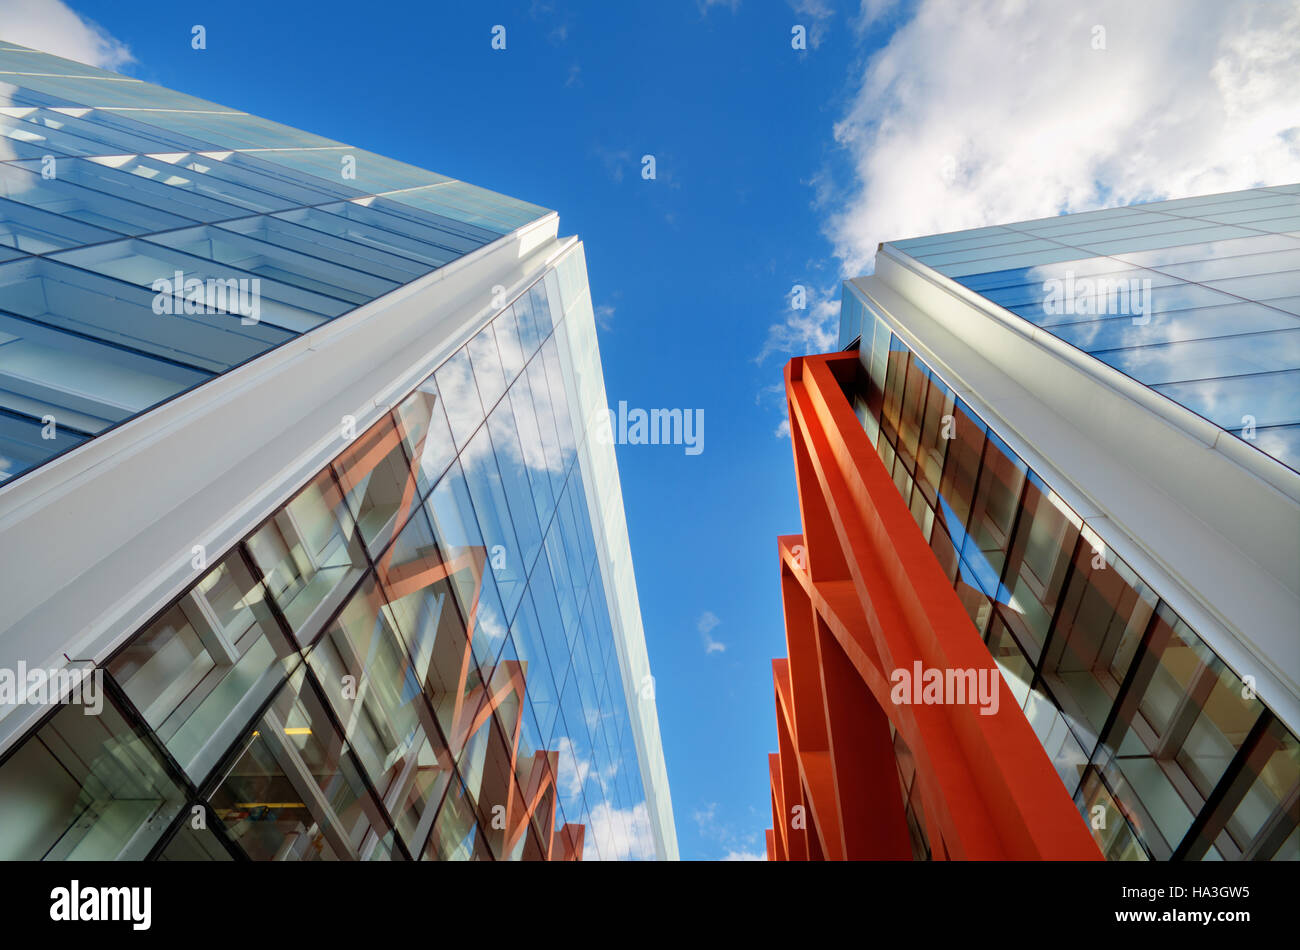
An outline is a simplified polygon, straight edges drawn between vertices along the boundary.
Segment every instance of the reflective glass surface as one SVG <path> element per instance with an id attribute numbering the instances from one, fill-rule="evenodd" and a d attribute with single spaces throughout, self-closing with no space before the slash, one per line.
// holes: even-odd
<path id="1" fill-rule="evenodd" d="M 889 245 L 1162 394 L 1293 469 L 1300 470 L 1300 192 L 1294 184 L 1102 210 L 897 241 Z M 841 349 L 863 333 L 862 300 L 846 291 L 841 318 Z"/>
<path id="2" fill-rule="evenodd" d="M 1106 856 L 1113 859 L 1300 860 L 1300 758 L 1295 737 L 1175 611 L 960 398 L 864 303 L 860 371 L 845 393 L 914 517 L 1067 790 Z M 896 737 L 896 756 L 917 858 L 929 855 L 923 815 L 912 782 L 910 755 Z"/>
<path id="3" fill-rule="evenodd" d="M 655 851 L 626 696 L 566 393 L 568 366 L 553 337 L 563 326 L 559 281 L 543 279 L 530 288 L 370 427 L 342 446 L 336 457 L 123 645 L 103 667 L 113 697 L 100 717 L 86 717 L 78 706 L 56 707 L 0 761 L 0 822 L 23 831 L 5 835 L 0 857 L 306 860 L 531 860 L 654 858 Z M 557 265 L 571 283 L 580 255 L 572 252 Z"/>
<path id="4" fill-rule="evenodd" d="M 0 51 L 0 483 L 26 472 L 143 411 L 463 256 L 546 214 L 545 209 L 376 154 L 177 92 L 7 43 Z"/>

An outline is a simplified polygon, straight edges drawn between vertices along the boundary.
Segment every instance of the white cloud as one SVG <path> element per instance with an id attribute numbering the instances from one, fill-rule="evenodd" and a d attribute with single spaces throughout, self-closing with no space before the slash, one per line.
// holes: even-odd
<path id="1" fill-rule="evenodd" d="M 839 285 L 837 283 L 823 289 L 807 287 L 804 309 L 794 309 L 788 301 L 786 315 L 779 321 L 770 325 L 763 347 L 753 361 L 761 365 L 769 356 L 777 353 L 795 355 L 826 352 L 834 349 L 838 334 L 839 300 Z"/>
<path id="2" fill-rule="evenodd" d="M 878 242 L 1159 198 L 1200 194 L 1300 180 L 1300 0 L 1264 4 L 1243 0 L 1107 0 L 1082 7 L 1072 2 L 1028 3 L 1023 0 L 970 0 L 956 16 L 948 0 L 924 0 L 881 51 L 869 58 L 852 104 L 835 129 L 835 138 L 849 153 L 856 177 L 848 195 L 831 199 L 828 232 L 849 276 L 869 272 Z M 862 18 L 876 17 L 891 4 L 866 3 Z M 1105 50 L 1093 48 L 1096 26 L 1104 27 Z M 787 337 L 794 338 L 806 327 L 788 320 Z"/>
<path id="3" fill-rule="evenodd" d="M 898 6 L 898 0 L 862 0 L 858 17 L 854 21 L 855 28 L 860 32 L 864 31 L 869 27 L 889 14 Z"/>
<path id="4" fill-rule="evenodd" d="M 834 15 L 834 9 L 828 0 L 789 0 L 789 4 L 797 17 L 802 18 L 800 22 L 809 27 L 808 34 L 808 44 L 813 49 L 817 49 L 825 38 L 828 28 L 828 22 Z"/>
<path id="5" fill-rule="evenodd" d="M 590 810 L 590 822 L 587 827 L 584 839 L 584 860 L 650 860 L 656 857 L 653 832 L 646 805 L 642 802 L 629 809 L 615 809 L 607 802 L 601 802 Z"/>
<path id="6" fill-rule="evenodd" d="M 693 811 L 692 817 L 699 827 L 701 835 L 708 836 L 716 834 L 717 828 L 716 814 L 717 810 L 717 803 L 709 803 Z"/>
<path id="7" fill-rule="evenodd" d="M 573 740 L 567 736 L 562 736 L 555 743 L 558 759 L 558 768 L 557 783 L 560 787 L 561 794 L 570 799 L 579 795 L 592 773 L 592 764 L 589 759 L 578 757 Z"/>
<path id="8" fill-rule="evenodd" d="M 718 843 L 724 856 L 718 860 L 730 861 L 753 860 L 766 860 L 765 851 L 758 850 L 761 846 L 762 834 L 757 832 L 740 832 L 730 822 L 718 819 L 718 803 L 710 802 L 694 809 L 692 817 L 696 824 L 701 838 Z M 748 810 L 753 814 L 758 814 L 752 807 Z"/>
<path id="9" fill-rule="evenodd" d="M 725 651 L 726 647 L 724 643 L 714 640 L 710 634 L 722 621 L 711 611 L 705 611 L 697 621 L 697 629 L 701 635 L 705 644 L 706 654 Z"/>
<path id="10" fill-rule="evenodd" d="M 96 24 L 83 18 L 60 0 L 0 0 L 0 39 L 93 66 L 116 70 L 133 61 L 129 48 Z"/>
<path id="11" fill-rule="evenodd" d="M 792 435 L 789 417 L 782 419 L 774 431 L 774 436 L 779 439 L 784 438 L 788 438 Z"/>

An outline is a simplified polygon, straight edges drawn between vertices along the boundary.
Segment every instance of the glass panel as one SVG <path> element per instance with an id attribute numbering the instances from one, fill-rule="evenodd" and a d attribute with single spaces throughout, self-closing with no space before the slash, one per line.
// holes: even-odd
<path id="1" fill-rule="evenodd" d="M 1005 592 L 999 590 L 999 580 L 1018 511 L 1021 494 L 1026 478 L 1026 466 L 997 435 L 990 430 L 986 443 L 983 462 L 974 498 L 968 533 L 961 548 L 962 559 L 971 565 L 982 589 L 990 596 L 1005 602 Z"/>
<path id="2" fill-rule="evenodd" d="M 445 797 L 424 853 L 425 859 L 439 861 L 491 860 L 491 854 L 481 840 L 473 806 L 463 785 L 458 782 L 453 784 Z"/>
<path id="3" fill-rule="evenodd" d="M 508 615 L 512 616 L 521 595 L 528 567 L 536 555 L 538 545 L 530 539 L 527 553 L 517 541 L 506 493 L 487 429 L 479 431 L 461 456 L 467 485 L 471 496 L 486 554 L 491 564 Z M 532 514 L 531 497 L 527 511 Z"/>
<path id="4" fill-rule="evenodd" d="M 473 610 L 482 566 L 474 562 L 466 563 L 464 554 L 445 561 L 425 511 L 416 511 L 380 565 L 384 597 L 388 603 L 388 613 L 410 651 L 414 678 L 420 683 L 444 736 L 457 736 L 456 716 L 473 712 L 459 704 L 481 683 L 454 587 L 458 575 L 470 592 L 469 610 Z"/>
<path id="5" fill-rule="evenodd" d="M 120 234 L 135 235 L 181 227 L 195 223 L 194 219 L 166 212 L 96 190 L 56 179 L 45 179 L 37 172 L 10 164 L 0 164 L 0 196 L 19 203 L 60 215 L 91 226 Z"/>
<path id="6" fill-rule="evenodd" d="M 1218 811 L 1206 825 L 1211 828 L 1227 827 L 1217 840 L 1222 851 L 1230 844 L 1237 854 L 1255 860 L 1300 860 L 1300 851 L 1296 831 L 1300 817 L 1297 813 L 1297 788 L 1300 784 L 1300 745 L 1281 723 L 1270 715 L 1270 721 Z M 1222 841 L 1228 835 L 1231 841 Z"/>
<path id="7" fill-rule="evenodd" d="M 133 174 L 117 169 L 115 159 L 66 158 L 56 163 L 57 180 L 86 188 L 104 194 L 118 196 L 166 213 L 182 215 L 194 221 L 211 221 L 228 219 L 247 212 L 242 205 L 226 201 L 210 193 L 183 186 L 193 184 L 180 176 L 157 177 L 150 175 Z M 45 170 L 43 161 L 13 163 L 36 174 L 42 174 Z"/>
<path id="8" fill-rule="evenodd" d="M 1012 544 L 1005 575 L 1005 590 L 1011 595 L 998 609 L 1016 639 L 1034 662 L 1038 660 L 1062 592 L 1082 526 L 1081 520 L 1034 472 L 1029 471 L 1019 522 Z"/>
<path id="9" fill-rule="evenodd" d="M 37 419 L 12 418 L 0 412 L 0 483 L 40 464 L 48 459 L 85 441 L 88 434 L 54 428 L 55 439 L 46 439 L 43 433 L 52 430 Z M 12 401 L 8 394 L 0 391 L 0 408 L 11 408 L 4 403 Z"/>
<path id="10" fill-rule="evenodd" d="M 415 470 L 416 484 L 420 497 L 426 496 L 455 456 L 455 448 L 437 388 L 432 380 L 426 380 L 395 411 L 398 426 L 407 457 L 416 460 Z"/>
<path id="11" fill-rule="evenodd" d="M 224 329 L 234 322 L 228 318 L 238 313 L 240 330 L 267 324 L 297 333 L 305 332 L 350 309 L 349 303 L 215 261 L 166 248 L 150 240 L 127 240 L 61 252 L 54 259 L 151 291 L 145 298 L 150 307 L 151 325 L 169 331 L 169 322 L 188 328 L 201 321 L 175 321 L 180 314 L 197 316 Z M 158 320 L 165 313 L 172 321 Z"/>
<path id="12" fill-rule="evenodd" d="M 924 419 L 920 432 L 918 452 L 917 485 L 931 506 L 935 505 L 950 441 L 955 437 L 955 412 L 956 400 L 950 389 L 936 377 L 931 376 L 925 404 Z"/>
<path id="13" fill-rule="evenodd" d="M 1105 754 L 1103 773 L 1128 812 L 1142 816 L 1145 843 L 1163 858 L 1176 848 L 1263 709 L 1258 700 L 1244 690 L 1240 681 L 1167 606 L 1161 606 L 1148 643 L 1139 660 L 1134 679 L 1099 755 Z"/>
<path id="14" fill-rule="evenodd" d="M 221 223 L 217 227 L 246 235 L 277 247 L 286 248 L 327 261 L 332 265 L 346 265 L 391 282 L 394 286 L 405 283 L 429 271 L 428 266 L 370 246 L 370 242 L 348 235 L 350 239 L 344 240 L 332 234 L 295 224 L 280 217 L 259 216 Z M 346 234 L 349 230 L 341 219 L 335 219 L 341 222 L 338 230 Z M 312 224 L 318 223 L 318 219 L 311 219 Z M 353 230 L 364 230 L 358 226 Z"/>
<path id="15" fill-rule="evenodd" d="M 953 413 L 952 437 L 949 441 L 947 456 L 940 485 L 940 512 L 945 529 L 960 543 L 964 540 L 984 448 L 986 427 L 959 398 Z"/>
<path id="16" fill-rule="evenodd" d="M 344 729 L 345 736 L 381 798 L 398 819 L 398 829 L 409 846 L 419 849 L 430 826 L 432 811 L 450 777 L 451 761 L 422 691 L 424 686 L 394 627 L 394 619 L 386 603 L 387 591 L 368 576 L 307 658 Z"/>
<path id="17" fill-rule="evenodd" d="M 1149 858 L 1116 801 L 1106 788 L 1096 770 L 1090 770 L 1088 777 L 1079 793 L 1078 804 L 1099 847 L 1106 860 L 1119 861 L 1145 861 Z M 1094 822 L 1094 816 L 1100 817 Z"/>
<path id="18" fill-rule="evenodd" d="M 253 274 L 263 279 L 296 287 L 355 305 L 366 303 L 397 288 L 398 284 L 343 264 L 296 252 L 217 227 L 205 226 L 149 236 L 148 240 L 235 269 L 239 272 Z"/>
<path id="19" fill-rule="evenodd" d="M 402 433 L 390 414 L 385 416 L 348 445 L 332 464 L 352 516 L 369 552 L 376 556 L 400 529 L 414 500 L 418 500 L 416 476 L 405 452 Z"/>
<path id="20" fill-rule="evenodd" d="M 321 206 L 319 210 L 374 229 L 366 232 L 373 244 L 439 266 L 487 243 L 484 239 L 467 236 L 436 225 L 440 223 L 437 219 L 409 216 L 382 199 L 365 199 Z M 292 220 L 299 220 L 294 214 L 287 212 L 283 215 Z M 329 230 L 322 221 L 322 228 Z"/>
<path id="21" fill-rule="evenodd" d="M 251 358 L 290 338 L 292 334 L 265 322 L 246 322 L 236 315 L 251 286 L 229 292 L 223 283 L 221 296 L 213 295 L 213 306 L 207 306 L 206 289 L 201 283 L 189 312 L 176 307 L 172 290 L 175 271 L 171 261 L 135 255 L 133 248 L 150 248 L 143 242 L 120 242 L 69 252 L 77 261 L 115 276 L 138 280 L 136 287 L 42 258 L 19 260 L 0 265 L 0 296 L 5 310 L 45 325 L 164 360 L 169 364 L 144 362 L 151 369 L 130 374 L 134 388 L 120 391 L 130 416 L 174 393 Z M 61 379 L 51 368 L 40 367 L 42 373 L 33 380 Z M 165 291 L 152 292 L 154 281 L 168 281 Z M 104 377 L 90 366 L 90 380 Z M 91 263 L 86 256 L 92 253 L 100 263 Z M 324 318 L 312 316 L 313 326 Z"/>
<path id="22" fill-rule="evenodd" d="M 433 528 L 441 554 L 448 566 L 447 570 L 462 616 L 469 616 L 473 611 L 488 555 L 475 513 L 474 505 L 459 462 L 454 462 L 427 500 L 425 508 Z"/>
<path id="23" fill-rule="evenodd" d="M 474 379 L 469 356 L 466 348 L 461 348 L 444 362 L 434 375 L 450 425 L 457 449 L 463 450 L 483 419 L 484 415 Z"/>
<path id="24" fill-rule="evenodd" d="M 131 725 L 111 697 L 101 694 L 104 706 L 98 715 L 91 715 L 92 705 L 65 704 L 5 760 L 0 775 L 0 858 L 7 860 L 143 860 L 185 804 L 183 789 L 168 774 L 153 746 Z"/>
<path id="25" fill-rule="evenodd" d="M 490 414 L 505 391 L 506 383 L 492 326 L 489 325 L 470 340 L 467 347 L 482 404 Z"/>
<path id="26" fill-rule="evenodd" d="M 359 579 L 367 564 L 358 532 L 332 474 L 327 470 L 317 477 L 246 542 L 250 555 L 262 572 L 273 599 L 302 645 L 310 643 Z"/>
<path id="27" fill-rule="evenodd" d="M 512 307 L 519 330 L 520 340 L 525 359 L 530 358 L 540 345 L 543 338 L 540 334 L 538 324 L 534 317 L 532 300 L 529 294 L 525 293 L 515 301 Z"/>
<path id="28" fill-rule="evenodd" d="M 511 646 L 518 660 L 525 664 L 527 672 L 527 694 L 528 703 L 536 720 L 540 744 L 549 743 L 558 708 L 558 694 L 547 653 L 547 645 L 540 629 L 530 595 L 524 597 L 514 620 L 511 631 Z"/>
<path id="29" fill-rule="evenodd" d="M 254 581 L 238 550 L 212 569 L 189 593 L 131 641 L 108 665 L 108 670 L 196 786 L 201 782 L 298 660 L 298 653 L 284 636 L 266 604 L 264 586 Z"/>
<path id="30" fill-rule="evenodd" d="M 379 808 L 367 792 L 345 742 L 330 722 L 323 704 L 301 669 L 282 689 L 242 745 L 242 751 L 221 780 L 209 801 L 231 837 L 253 860 L 286 860 L 299 861 L 365 859 L 374 855 L 382 837 L 389 835 Z"/>
<path id="31" fill-rule="evenodd" d="M 1177 381 L 1280 371 L 1300 365 L 1300 328 L 1265 333 L 1237 335 L 1209 340 L 1198 340 L 1113 350 L 1096 350 L 1092 353 L 1099 359 L 1139 381 L 1152 386 Z"/>
<path id="32" fill-rule="evenodd" d="M 1212 422 L 1226 429 L 1239 429 L 1250 415 L 1257 427 L 1300 422 L 1300 369 L 1291 371 L 1222 379 L 1187 381 L 1154 386 L 1155 390 L 1166 395 Z"/>
<path id="33" fill-rule="evenodd" d="M 1027 702 L 1033 677 L 1033 666 L 1018 645 L 999 615 L 995 614 L 989 630 L 987 641 L 990 652 L 999 668 L 1005 681 L 1018 706 L 1023 708 Z"/>
<path id="34" fill-rule="evenodd" d="M 1073 569 L 1060 610 L 1060 614 L 1043 660 L 1042 673 L 1089 749 L 1096 742 L 1156 606 L 1156 596 L 1135 574 L 1086 527 L 1073 560 Z"/>
<path id="35" fill-rule="evenodd" d="M 74 219 L 16 202 L 0 199 L 0 244 L 30 254 L 41 254 L 55 250 L 116 239 L 121 236 L 116 233 L 78 222 Z"/>
<path id="36" fill-rule="evenodd" d="M 234 858 L 210 829 L 206 828 L 199 830 L 193 829 L 188 813 L 181 820 L 181 825 L 172 839 L 157 857 L 158 861 L 178 861 L 182 862 L 203 861 L 232 862 Z"/>
<path id="37" fill-rule="evenodd" d="M 531 488 L 538 523 L 546 523 L 556 503 L 552 493 L 551 472 L 527 376 L 518 379 L 507 395 L 514 414 L 522 455 L 522 463 L 527 472 L 528 481 Z"/>
<path id="38" fill-rule="evenodd" d="M 515 425 L 515 418 L 510 401 L 502 401 L 489 418 L 489 430 L 503 489 L 508 500 L 511 524 L 519 543 L 522 560 L 517 565 L 501 564 L 499 558 L 493 558 L 494 574 L 502 588 L 508 590 L 510 584 L 522 581 L 541 547 L 541 532 L 538 523 L 533 492 Z"/>
<path id="39" fill-rule="evenodd" d="M 496 317 L 492 324 L 497 341 L 504 374 L 508 385 L 512 384 L 525 365 L 526 361 L 514 311 L 510 307 Z"/>
<path id="40" fill-rule="evenodd" d="M 929 380 L 929 373 L 922 362 L 911 355 L 904 383 L 900 412 L 898 440 L 896 446 L 898 453 L 909 473 L 914 473 L 915 460 L 919 442 L 923 410 L 925 405 Z"/>

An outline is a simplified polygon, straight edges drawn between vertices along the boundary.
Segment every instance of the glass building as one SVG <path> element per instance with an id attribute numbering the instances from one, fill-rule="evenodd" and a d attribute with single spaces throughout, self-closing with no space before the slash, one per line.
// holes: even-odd
<path id="1" fill-rule="evenodd" d="M 212 103 L 11 44 L 0 44 L 0 856 L 6 859 L 573 860 L 676 857 L 675 833 L 613 448 L 590 434 L 606 401 L 582 246 L 543 208 Z M 46 686 L 30 671 L 83 675 L 97 699 Z"/>
<path id="2" fill-rule="evenodd" d="M 792 422 L 820 372 L 832 406 L 796 433 L 796 460 L 840 439 L 858 458 L 846 477 L 872 488 L 887 478 L 903 504 L 878 492 L 872 506 L 854 511 L 825 484 L 812 500 L 800 468 L 807 558 L 817 558 L 819 523 L 901 516 L 877 548 L 884 574 L 900 563 L 943 602 L 949 587 L 965 618 L 941 628 L 938 646 L 978 658 L 974 638 L 1001 674 L 1006 704 L 1028 725 L 1058 780 L 1053 798 L 1072 802 L 1102 857 L 1127 860 L 1300 860 L 1300 252 L 1300 184 L 1077 214 L 887 243 L 880 247 L 875 274 L 844 283 L 838 356 L 791 375 Z M 885 715 L 898 775 L 900 840 L 914 857 L 1041 856 L 1023 841 L 955 847 L 960 821 L 945 814 L 955 798 L 932 762 L 944 737 L 875 696 Z M 816 791 L 778 788 L 800 755 L 798 737 L 784 734 L 774 766 L 772 857 L 797 857 L 818 850 L 782 828 L 791 798 L 817 799 Z M 880 649 L 874 669 L 887 678 L 898 646 L 869 621 L 883 594 L 854 578 L 865 610 L 859 634 Z M 963 748 L 993 750 L 1024 732 L 1010 721 Z M 794 561 L 782 569 L 814 591 L 825 582 Z M 1046 796 L 1041 776 L 1006 776 Z M 957 710 L 945 714 L 953 729 L 970 727 Z M 916 621 L 914 641 L 925 652 L 924 624 Z M 799 643 L 789 631 L 793 675 Z M 834 605 L 817 616 L 844 615 Z M 882 569 L 859 561 L 862 574 Z"/>

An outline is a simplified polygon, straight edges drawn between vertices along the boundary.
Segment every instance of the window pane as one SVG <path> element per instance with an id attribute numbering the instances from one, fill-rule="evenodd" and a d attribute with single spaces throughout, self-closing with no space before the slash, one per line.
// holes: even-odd
<path id="1" fill-rule="evenodd" d="M 380 838 L 389 835 L 378 807 L 367 792 L 345 742 L 332 725 L 303 668 L 284 686 L 244 742 L 242 752 L 222 779 L 209 801 L 232 839 L 254 860 L 283 860 L 300 861 L 366 859 L 379 849 Z"/>
<path id="2" fill-rule="evenodd" d="M 1103 774 L 1124 806 L 1142 819 L 1145 843 L 1164 859 L 1176 848 L 1263 709 L 1253 695 L 1248 699 L 1240 681 L 1170 608 L 1162 604 L 1118 716 L 1103 745 Z"/>
<path id="3" fill-rule="evenodd" d="M 481 533 L 486 557 L 490 562 L 508 615 L 512 615 L 522 593 L 529 562 L 516 538 L 506 493 L 487 429 L 479 431 L 461 456 L 466 480 Z M 530 539 L 529 555 L 535 557 L 539 546 Z M 532 516 L 532 505 L 530 497 L 528 512 Z"/>
<path id="4" fill-rule="evenodd" d="M 1100 849 L 1108 861 L 1145 861 L 1149 858 L 1120 808 L 1103 783 L 1097 771 L 1092 769 L 1079 793 L 1078 800 L 1081 812 L 1088 820 L 1088 825 Z M 1093 822 L 1093 816 L 1100 816 L 1102 820 Z"/>
<path id="5" fill-rule="evenodd" d="M 415 512 L 380 565 L 383 590 L 391 619 L 410 650 L 415 678 L 422 683 L 425 696 L 432 706 L 444 736 L 455 736 L 458 704 L 481 682 L 454 586 L 457 575 L 462 575 L 469 592 L 469 610 L 473 610 L 477 601 L 481 564 L 465 561 L 470 555 L 463 553 L 445 561 L 424 510 Z"/>
<path id="6" fill-rule="evenodd" d="M 264 586 L 254 581 L 237 550 L 209 572 L 192 590 L 152 625 L 134 637 L 130 644 L 111 661 L 107 668 L 194 783 L 199 785 L 299 658 L 299 654 L 284 636 L 266 604 Z"/>
<path id="7" fill-rule="evenodd" d="M 967 537 L 962 547 L 962 557 L 974 568 L 984 593 L 1000 599 L 998 587 L 1026 476 L 1026 465 L 991 431 L 986 442 L 983 462 L 974 498 Z"/>
<path id="8" fill-rule="evenodd" d="M 185 804 L 184 792 L 168 774 L 150 743 L 130 725 L 111 697 L 105 696 L 100 715 L 88 715 L 89 706 L 64 704 L 53 718 L 15 750 L 0 770 L 0 858 L 7 860 L 143 860 Z"/>
<path id="9" fill-rule="evenodd" d="M 437 388 L 432 380 L 427 380 L 396 409 L 397 422 L 408 458 L 416 460 L 415 472 L 418 494 L 425 497 L 455 457 L 455 448 Z"/>
<path id="10" fill-rule="evenodd" d="M 1094 745 L 1156 607 L 1156 597 L 1131 569 L 1085 527 L 1083 543 L 1078 546 L 1060 615 L 1044 656 L 1042 673 L 1087 747 Z"/>
<path id="11" fill-rule="evenodd" d="M 388 414 L 354 440 L 332 463 L 349 510 L 370 554 L 377 555 L 400 529 L 417 494 L 416 478 L 404 449 L 402 435 L 392 417 Z"/>
<path id="12" fill-rule="evenodd" d="M 1039 657 L 1068 573 L 1082 523 L 1072 510 L 1049 489 L 1035 473 L 1029 472 L 1019 524 L 1011 547 L 1005 585 L 1011 596 L 999 609 L 1017 640 L 1036 664 Z"/>
<path id="13" fill-rule="evenodd" d="M 419 848 L 433 818 L 429 808 L 436 803 L 450 775 L 451 762 L 423 694 L 423 685 L 394 626 L 394 619 L 385 600 L 387 592 L 368 576 L 311 652 L 308 661 L 345 730 L 345 736 L 380 797 L 398 819 L 398 829 L 410 847 Z"/>
<path id="14" fill-rule="evenodd" d="M 479 838 L 479 831 L 472 804 L 463 786 L 457 781 L 446 795 L 424 854 L 424 859 L 439 861 L 491 860 L 491 856 Z"/>
<path id="15" fill-rule="evenodd" d="M 466 349 L 462 347 L 434 373 L 457 449 L 463 449 L 484 418 L 484 414 L 475 383 L 469 357 Z"/>
<path id="16" fill-rule="evenodd" d="M 361 576 L 366 564 L 358 531 L 331 472 L 327 469 L 246 541 L 249 552 L 263 574 L 274 601 L 302 645 L 310 643 Z"/>
<path id="17" fill-rule="evenodd" d="M 506 384 L 495 338 L 491 324 L 470 340 L 467 347 L 482 404 L 490 414 L 505 390 Z"/>
<path id="18" fill-rule="evenodd" d="M 964 539 L 984 447 L 986 430 L 984 425 L 959 398 L 955 406 L 952 433 L 940 487 L 941 502 L 940 509 L 945 527 L 960 546 Z"/>

